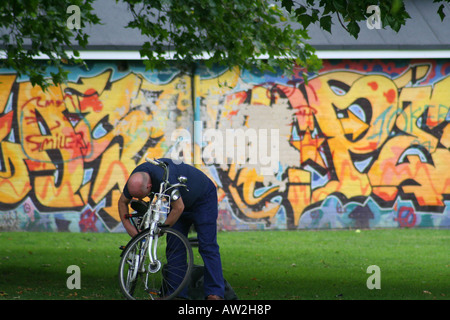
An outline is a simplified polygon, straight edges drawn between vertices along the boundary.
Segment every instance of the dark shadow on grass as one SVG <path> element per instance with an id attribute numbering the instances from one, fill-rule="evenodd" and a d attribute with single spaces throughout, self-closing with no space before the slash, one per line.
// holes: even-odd
<path id="1" fill-rule="evenodd" d="M 99 275 L 97 271 L 91 274 L 87 269 L 80 268 L 80 289 L 75 288 L 69 289 L 67 282 L 72 287 L 77 283 L 70 278 L 74 273 L 67 273 L 67 268 L 62 268 L 56 269 L 51 266 L 40 265 L 38 266 L 8 268 L 0 267 L 0 273 L 2 276 L 0 280 L 0 291 L 4 293 L 2 299 L 122 299 L 119 288 L 117 274 L 108 272 Z"/>

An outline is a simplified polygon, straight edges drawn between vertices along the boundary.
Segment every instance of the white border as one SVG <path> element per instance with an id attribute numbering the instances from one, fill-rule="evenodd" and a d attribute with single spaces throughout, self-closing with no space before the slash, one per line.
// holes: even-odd
<path id="1" fill-rule="evenodd" d="M 317 56 L 321 59 L 429 59 L 435 59 L 450 58 L 450 50 L 316 50 Z M 135 50 L 121 51 L 123 50 L 85 50 L 79 51 L 80 57 L 83 60 L 145 60 L 140 55 L 139 51 Z M 46 55 L 42 55 L 35 56 L 35 59 L 49 59 Z M 169 52 L 167 54 L 167 59 L 170 59 L 173 53 Z M 5 55 L 4 51 L 0 51 L 0 59 Z M 208 54 L 204 54 L 198 59 L 206 58 Z M 67 51 L 68 55 L 73 56 L 72 51 Z M 267 57 L 259 57 L 263 59 Z"/>
<path id="2" fill-rule="evenodd" d="M 450 58 L 450 50 L 317 50 L 316 53 L 320 59 L 425 59 L 429 58 L 433 59 Z M 80 58 L 84 60 L 144 60 L 138 51 L 80 51 Z M 166 57 L 170 59 L 171 53 L 169 52 Z M 205 53 L 203 57 L 207 56 Z"/>
<path id="3" fill-rule="evenodd" d="M 317 50 L 316 52 L 317 56 L 321 59 L 425 59 L 430 58 L 435 59 L 446 58 L 450 58 L 450 50 L 350 50 Z"/>

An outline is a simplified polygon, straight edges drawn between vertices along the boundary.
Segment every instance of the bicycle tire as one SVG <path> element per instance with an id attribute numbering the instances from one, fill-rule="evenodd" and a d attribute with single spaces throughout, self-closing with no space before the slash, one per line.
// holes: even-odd
<path id="1" fill-rule="evenodd" d="M 181 291 L 187 286 L 193 267 L 193 253 L 192 248 L 187 238 L 180 232 L 174 229 L 168 227 L 160 228 L 160 234 L 157 245 L 157 256 L 160 264 L 154 266 L 154 271 L 149 265 L 148 251 L 147 248 L 149 233 L 148 229 L 141 232 L 132 239 L 123 250 L 119 266 L 119 284 L 121 291 L 126 298 L 130 300 L 139 300 L 143 299 L 158 300 L 169 300 L 178 297 L 186 297 L 185 293 Z"/>

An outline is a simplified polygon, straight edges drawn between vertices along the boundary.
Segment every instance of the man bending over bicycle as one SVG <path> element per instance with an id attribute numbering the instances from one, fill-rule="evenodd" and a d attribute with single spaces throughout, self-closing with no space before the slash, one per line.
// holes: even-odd
<path id="1" fill-rule="evenodd" d="M 176 164 L 170 159 L 162 158 L 158 160 L 165 162 L 169 167 L 169 183 L 175 184 L 179 175 L 187 178 L 188 191 L 183 188 L 179 189 L 181 197 L 171 203 L 171 209 L 164 224 L 181 231 L 186 237 L 192 224 L 197 232 L 200 253 L 204 263 L 204 287 L 206 298 L 210 300 L 224 299 L 224 281 L 217 237 L 217 225 L 218 209 L 217 192 L 214 183 L 200 170 L 184 163 Z M 145 161 L 134 169 L 125 186 L 118 202 L 119 215 L 125 229 L 131 237 L 135 236 L 138 232 L 126 217 L 131 199 L 135 198 L 141 200 L 151 194 L 159 192 L 160 183 L 163 181 L 163 168 Z"/>

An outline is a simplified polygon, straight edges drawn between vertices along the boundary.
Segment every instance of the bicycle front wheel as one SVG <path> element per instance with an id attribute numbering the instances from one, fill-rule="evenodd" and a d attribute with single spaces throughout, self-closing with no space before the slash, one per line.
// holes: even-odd
<path id="1" fill-rule="evenodd" d="M 158 240 L 153 242 L 151 250 L 154 254 L 156 258 L 152 264 L 149 257 L 149 230 L 144 230 L 132 239 L 123 251 L 119 267 L 119 284 L 122 292 L 127 299 L 134 300 L 148 299 L 169 300 L 177 297 L 186 298 L 186 293 L 184 289 L 188 283 L 193 266 L 193 254 L 191 245 L 185 236 L 178 231 L 170 228 L 162 228 L 159 235 Z"/>

